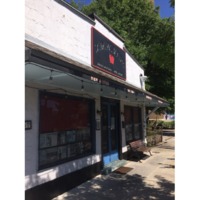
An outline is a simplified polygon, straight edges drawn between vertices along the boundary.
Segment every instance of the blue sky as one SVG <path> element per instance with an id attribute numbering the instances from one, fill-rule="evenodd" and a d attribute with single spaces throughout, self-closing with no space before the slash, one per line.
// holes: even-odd
<path id="1" fill-rule="evenodd" d="M 169 17 L 174 15 L 174 9 L 170 7 L 169 0 L 154 0 L 155 4 L 155 6 L 159 6 L 160 8 L 160 14 L 161 18 Z M 83 0 L 81 1 L 87 4 L 88 4 L 92 1 L 90 0 Z M 71 0 L 66 0 L 69 1 Z"/>
<path id="2" fill-rule="evenodd" d="M 169 0 L 154 0 L 155 4 L 155 6 L 159 6 L 160 8 L 160 14 L 161 18 L 169 17 L 174 15 L 174 8 L 171 8 L 170 5 Z"/>

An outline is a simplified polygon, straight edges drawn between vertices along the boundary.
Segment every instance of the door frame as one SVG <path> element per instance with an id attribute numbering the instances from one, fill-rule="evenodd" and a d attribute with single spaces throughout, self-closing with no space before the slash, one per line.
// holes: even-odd
<path id="1" fill-rule="evenodd" d="M 120 121 L 121 123 L 120 108 L 120 101 L 118 100 L 112 99 L 101 97 L 101 109 L 103 104 L 111 105 L 115 105 L 116 107 L 116 126 L 117 134 L 116 132 L 117 140 L 117 149 L 116 149 L 118 153 L 118 159 L 121 159 L 122 155 L 121 145 L 122 143 L 121 129 L 121 125 Z M 102 135 L 101 138 L 101 150 L 103 166 L 105 166 L 103 159 L 103 156 L 107 154 L 105 154 L 103 153 L 102 146 Z M 101 116 L 101 130 L 103 130 L 102 125 L 103 127 L 103 122 L 102 117 L 104 116 Z"/>

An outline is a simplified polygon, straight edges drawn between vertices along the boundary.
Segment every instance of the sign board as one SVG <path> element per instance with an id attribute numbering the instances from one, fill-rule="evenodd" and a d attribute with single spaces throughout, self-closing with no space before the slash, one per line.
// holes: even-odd
<path id="1" fill-rule="evenodd" d="M 125 52 L 124 50 L 120 48 L 107 38 L 99 32 L 96 29 L 92 28 L 92 66 L 112 75 L 124 80 L 126 79 L 126 65 Z"/>

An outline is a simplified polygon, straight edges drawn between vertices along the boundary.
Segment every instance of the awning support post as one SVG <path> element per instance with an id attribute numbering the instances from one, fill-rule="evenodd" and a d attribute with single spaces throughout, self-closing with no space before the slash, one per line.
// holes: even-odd
<path id="1" fill-rule="evenodd" d="M 156 107 L 149 113 L 148 114 L 146 117 L 145 122 L 149 117 L 150 115 L 156 111 L 159 107 Z"/>
<path id="2" fill-rule="evenodd" d="M 142 130 L 143 134 L 142 136 L 143 140 L 143 142 L 144 142 L 146 146 L 147 144 L 147 133 L 146 129 L 147 125 L 146 123 L 148 118 L 149 118 L 150 114 L 154 113 L 159 107 L 155 107 L 147 116 L 146 113 L 146 108 L 144 103 L 142 106 L 142 128 L 143 132 Z"/>

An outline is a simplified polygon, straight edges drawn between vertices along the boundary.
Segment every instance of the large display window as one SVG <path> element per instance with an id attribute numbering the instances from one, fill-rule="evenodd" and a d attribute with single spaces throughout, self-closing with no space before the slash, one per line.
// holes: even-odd
<path id="1" fill-rule="evenodd" d="M 137 107 L 125 106 L 124 109 L 125 127 L 126 140 L 127 144 L 131 141 L 141 139 L 142 137 L 142 125 L 141 112 L 141 108 Z"/>
<path id="2" fill-rule="evenodd" d="M 49 93 L 40 93 L 40 119 L 39 142 L 39 169 L 45 168 L 54 165 L 64 162 L 93 153 L 93 135 L 94 131 L 93 127 L 94 111 L 94 101 L 89 99 L 84 98 L 80 98 Z"/>

